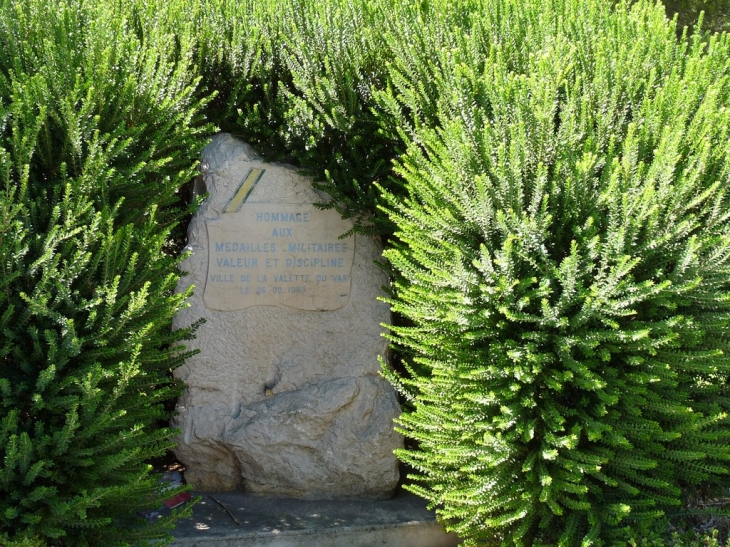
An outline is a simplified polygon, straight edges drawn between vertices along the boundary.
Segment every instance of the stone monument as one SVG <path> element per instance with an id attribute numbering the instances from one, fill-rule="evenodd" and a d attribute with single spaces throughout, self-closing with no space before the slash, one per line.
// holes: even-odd
<path id="1" fill-rule="evenodd" d="M 313 205 L 327 200 L 290 166 L 262 162 L 251 147 L 227 134 L 219 134 L 203 151 L 202 176 L 208 196 L 188 227 L 188 256 L 180 267 L 189 273 L 180 280 L 179 291 L 195 285 L 189 308 L 177 315 L 176 326 L 186 326 L 202 317 L 206 320 L 188 346 L 201 351 L 175 372 L 188 385 L 179 402 L 175 426 L 182 429 L 175 455 L 186 465 L 185 477 L 197 490 L 214 491 L 241 489 L 255 494 L 286 497 L 383 499 L 392 495 L 400 474 L 393 450 L 402 445 L 402 439 L 393 429 L 393 420 L 400 412 L 393 388 L 379 376 L 379 358 L 387 351 L 381 324 L 389 322 L 389 306 L 377 300 L 389 279 L 375 263 L 382 250 L 374 239 L 348 234 L 353 225 L 333 210 L 321 210 Z"/>

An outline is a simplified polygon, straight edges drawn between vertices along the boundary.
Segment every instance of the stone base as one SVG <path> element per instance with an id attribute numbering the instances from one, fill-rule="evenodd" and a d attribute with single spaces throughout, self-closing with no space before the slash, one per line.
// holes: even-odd
<path id="1" fill-rule="evenodd" d="M 179 521 L 173 533 L 175 539 L 171 547 L 370 547 L 377 545 L 386 545 L 392 547 L 454 547 L 459 543 L 457 535 L 447 533 L 437 524 L 434 513 L 426 510 L 426 502 L 409 493 L 400 492 L 392 500 L 377 502 L 349 502 L 305 501 L 286 499 L 262 499 L 239 493 L 202 494 L 202 501 L 195 506 L 192 518 Z"/>

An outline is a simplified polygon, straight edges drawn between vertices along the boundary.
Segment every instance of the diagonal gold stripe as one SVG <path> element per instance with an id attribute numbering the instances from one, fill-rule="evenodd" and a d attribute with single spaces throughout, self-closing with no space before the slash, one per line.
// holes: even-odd
<path id="1" fill-rule="evenodd" d="M 236 193 L 231 199 L 225 208 L 223 213 L 229 213 L 238 212 L 265 171 L 265 169 L 252 168 L 245 177 Z"/>

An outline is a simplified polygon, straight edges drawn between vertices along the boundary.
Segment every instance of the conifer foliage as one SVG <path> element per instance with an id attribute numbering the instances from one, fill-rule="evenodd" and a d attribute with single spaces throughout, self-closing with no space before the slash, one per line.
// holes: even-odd
<path id="1" fill-rule="evenodd" d="M 202 70 L 204 87 L 218 92 L 212 117 L 222 129 L 242 136 L 268 158 L 293 162 L 313 176 L 316 185 L 332 197 L 324 205 L 337 210 L 344 217 L 357 219 L 356 231 L 383 234 L 392 231 L 392 226 L 376 207 L 379 196 L 374 183 L 388 184 L 392 159 L 400 142 L 392 117 L 377 109 L 373 93 L 387 84 L 387 66 L 391 45 L 401 47 L 384 39 L 388 19 L 400 10 L 402 3 L 389 0 L 366 2 L 343 0 L 312 2 L 305 0 L 206 0 L 204 9 L 197 11 L 197 26 L 202 30 L 196 55 Z"/>
<path id="2" fill-rule="evenodd" d="M 660 5 L 620 3 L 611 11 L 603 0 L 486 0 L 474 3 L 473 24 L 458 31 L 458 48 L 447 49 L 431 67 L 436 94 L 402 76 L 408 58 L 393 61 L 394 79 L 402 84 L 382 99 L 414 129 L 413 143 L 396 168 L 406 183 L 407 198 L 390 197 L 387 209 L 397 228 L 394 247 L 385 253 L 397 274 L 391 304 L 409 323 L 392 329 L 391 338 L 409 358 L 407 377 L 384 371 L 410 401 L 399 428 L 419 445 L 399 455 L 416 469 L 412 490 L 430 500 L 443 522 L 471 545 L 625 545 L 630 534 L 645 531 L 680 503 L 682 488 L 708 481 L 730 481 L 730 431 L 728 394 L 730 305 L 730 41 L 727 36 L 677 41 Z"/>
<path id="3" fill-rule="evenodd" d="M 32 1 L 0 3 L 0 544 L 32 537 L 56 546 L 149 544 L 149 540 L 163 540 L 175 517 L 147 527 L 135 512 L 159 506 L 162 492 L 144 459 L 162 454 L 172 443 L 172 430 L 152 427 L 167 416 L 162 404 L 181 389 L 168 373 L 187 356 L 179 342 L 193 335 L 193 327 L 171 332 L 171 320 L 187 295 L 175 295 L 177 258 L 169 257 L 165 244 L 179 212 L 172 208 L 179 187 L 191 178 L 194 161 L 211 129 L 202 123 L 190 64 L 191 52 L 184 33 L 165 34 L 161 14 L 147 4 Z"/>

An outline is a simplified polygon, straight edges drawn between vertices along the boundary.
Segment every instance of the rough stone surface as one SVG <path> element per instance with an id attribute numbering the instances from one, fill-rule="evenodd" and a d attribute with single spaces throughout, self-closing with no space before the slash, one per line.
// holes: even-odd
<path id="1" fill-rule="evenodd" d="M 392 387 L 379 376 L 379 358 L 387 349 L 380 324 L 390 322 L 388 306 L 377 299 L 388 279 L 374 262 L 383 250 L 374 240 L 356 235 L 341 241 L 332 230 L 344 227 L 319 220 L 333 211 L 310 211 L 310 226 L 327 226 L 315 241 L 348 242 L 355 249 L 349 260 L 340 247 L 328 247 L 329 253 L 308 255 L 297 252 L 303 247 L 293 247 L 289 255 L 267 253 L 269 247 L 247 247 L 251 252 L 229 254 L 233 259 L 259 257 L 258 270 L 252 270 L 253 275 L 291 275 L 280 268 L 260 269 L 265 258 L 320 256 L 322 262 L 303 263 L 334 266 L 325 275 L 340 271 L 348 280 L 319 287 L 323 293 L 306 301 L 288 288 L 297 285 L 316 294 L 315 268 L 300 267 L 295 274 L 314 276 L 302 282 L 272 283 L 270 276 L 260 290 L 281 291 L 265 301 L 272 305 L 260 305 L 246 295 L 245 285 L 237 282 L 248 274 L 243 262 L 232 262 L 230 281 L 220 273 L 224 248 L 219 240 L 218 255 L 209 240 L 210 226 L 240 218 L 244 227 L 231 238 L 244 241 L 253 211 L 262 211 L 262 204 L 282 205 L 278 211 L 307 210 L 310 204 L 325 200 L 292 167 L 262 162 L 252 148 L 229 135 L 221 133 L 204 149 L 202 162 L 203 182 L 209 195 L 189 225 L 188 256 L 181 268 L 188 272 L 177 289 L 196 288 L 189 307 L 176 317 L 176 327 L 187 326 L 201 317 L 207 319 L 188 346 L 201 351 L 175 372 L 188 386 L 178 405 L 179 414 L 173 424 L 182 430 L 176 455 L 186 465 L 186 480 L 200 491 L 243 490 L 254 494 L 315 499 L 320 498 L 382 499 L 390 497 L 398 481 L 398 466 L 392 450 L 403 445 L 401 436 L 393 431 L 393 419 L 400 411 Z M 216 289 L 214 310 L 203 301 L 207 282 Z M 264 172 L 250 190 L 244 182 L 260 172 Z M 218 311 L 230 292 L 230 311 Z M 327 300 L 333 291 L 339 291 L 336 300 Z M 292 225 L 272 223 L 273 228 Z M 342 255 L 342 262 L 330 262 Z"/>

